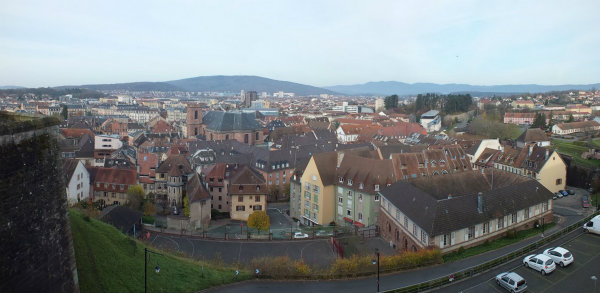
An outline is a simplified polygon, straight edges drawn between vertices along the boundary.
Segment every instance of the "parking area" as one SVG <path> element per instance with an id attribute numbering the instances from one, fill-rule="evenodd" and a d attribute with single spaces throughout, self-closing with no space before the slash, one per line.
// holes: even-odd
<path id="1" fill-rule="evenodd" d="M 581 235 L 562 245 L 561 246 L 572 252 L 575 262 L 565 268 L 557 267 L 555 271 L 548 275 L 544 276 L 540 273 L 530 268 L 525 268 L 522 264 L 522 258 L 515 262 L 511 262 L 512 266 L 507 267 L 506 270 L 515 272 L 521 276 L 527 281 L 528 287 L 527 292 L 599 292 L 598 288 L 594 291 L 594 281 L 590 278 L 593 276 L 600 277 L 600 236 L 592 234 L 581 234 Z M 501 272 L 494 269 L 492 274 L 483 274 L 479 284 L 462 290 L 460 283 L 456 286 L 452 286 L 441 289 L 440 292 L 508 292 L 495 283 L 495 279 L 489 277 Z M 477 282 L 477 280 L 469 280 L 467 283 Z M 541 253 L 544 249 L 540 249 L 537 253 Z M 481 277 L 477 277 L 473 279 L 478 279 Z"/>

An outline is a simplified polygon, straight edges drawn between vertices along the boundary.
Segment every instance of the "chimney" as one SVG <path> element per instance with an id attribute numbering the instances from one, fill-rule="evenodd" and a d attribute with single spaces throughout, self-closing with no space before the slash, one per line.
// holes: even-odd
<path id="1" fill-rule="evenodd" d="M 477 196 L 477 205 L 478 213 L 482 213 L 483 211 L 483 196 L 481 192 L 479 192 Z"/>

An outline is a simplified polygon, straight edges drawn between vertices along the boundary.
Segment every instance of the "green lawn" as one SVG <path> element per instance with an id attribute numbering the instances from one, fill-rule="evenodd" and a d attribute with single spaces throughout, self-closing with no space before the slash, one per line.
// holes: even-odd
<path id="1" fill-rule="evenodd" d="M 70 217 L 77 264 L 80 292 L 144 292 L 144 252 L 145 244 L 123 234 L 112 226 L 92 218 L 87 221 L 79 211 L 72 209 L 70 213 Z M 194 292 L 218 285 L 251 278 L 252 274 L 245 270 L 240 270 L 239 276 L 234 280 L 234 269 L 189 260 L 151 247 L 147 247 L 164 255 L 151 255 L 148 267 L 148 292 Z M 156 265 L 160 266 L 160 273 L 155 273 L 154 268 Z"/>
<path id="2" fill-rule="evenodd" d="M 571 156 L 576 164 L 581 166 L 594 168 L 596 167 L 600 167 L 600 160 L 592 159 L 588 160 L 581 158 L 581 153 L 588 151 L 588 148 L 581 142 L 569 142 L 557 139 L 553 139 L 552 143 L 557 149 L 559 153 L 565 154 Z"/>
<path id="3" fill-rule="evenodd" d="M 593 145 L 597 147 L 600 147 L 600 139 L 596 138 L 598 139 L 593 139 L 591 143 Z"/>
<path id="4" fill-rule="evenodd" d="M 542 228 L 531 228 L 533 229 L 523 230 L 516 232 L 516 237 L 512 238 L 504 237 L 473 247 L 466 249 L 461 252 L 456 251 L 443 255 L 444 263 L 452 262 L 472 256 L 480 254 L 489 251 L 493 250 L 518 242 L 542 232 Z M 556 223 L 544 224 L 544 229 L 546 230 L 554 226 Z"/>

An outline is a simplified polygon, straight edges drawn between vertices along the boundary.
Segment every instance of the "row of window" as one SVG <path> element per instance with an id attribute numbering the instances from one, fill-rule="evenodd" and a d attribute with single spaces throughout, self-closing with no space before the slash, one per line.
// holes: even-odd
<path id="1" fill-rule="evenodd" d="M 348 179 L 347 181 L 347 185 L 350 186 L 354 185 L 353 184 L 353 180 L 352 179 Z M 379 184 L 375 184 L 374 186 L 374 190 L 378 192 L 380 187 Z M 364 185 L 361 181 L 359 184 L 359 189 L 363 189 L 364 187 Z M 343 177 L 339 177 L 339 183 L 344 183 L 344 179 Z"/>
<path id="2" fill-rule="evenodd" d="M 255 202 L 260 202 L 261 200 L 259 195 L 255 196 L 254 195 Z M 244 200 L 244 196 L 238 196 L 238 202 L 243 202 Z M 221 200 L 221 196 L 219 196 L 219 200 Z M 250 197 L 250 202 L 252 199 L 252 197 Z"/>
<path id="3" fill-rule="evenodd" d="M 250 204 L 249 209 L 255 210 L 253 211 L 258 211 L 262 210 L 262 205 L 251 205 Z M 236 207 L 236 211 L 245 211 L 246 209 L 247 208 L 243 205 L 239 205 L 237 206 Z M 220 204 L 219 206 L 219 210 L 221 208 Z"/>

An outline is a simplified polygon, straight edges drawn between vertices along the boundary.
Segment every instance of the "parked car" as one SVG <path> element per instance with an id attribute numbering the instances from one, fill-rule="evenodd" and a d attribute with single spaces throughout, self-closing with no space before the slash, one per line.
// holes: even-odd
<path id="1" fill-rule="evenodd" d="M 519 275 L 513 272 L 505 272 L 496 276 L 496 283 L 507 290 L 511 292 L 518 293 L 525 291 L 527 288 L 527 284 L 525 280 Z"/>
<path id="2" fill-rule="evenodd" d="M 561 247 L 555 247 L 553 248 L 549 248 L 545 250 L 544 250 L 543 254 L 551 258 L 554 262 L 558 264 L 562 267 L 568 266 L 570 264 L 574 261 L 574 258 L 571 252 Z"/>
<path id="3" fill-rule="evenodd" d="M 526 256 L 523 260 L 524 267 L 528 267 L 541 272 L 542 275 L 545 275 L 554 271 L 556 266 L 553 260 L 549 257 L 545 255 L 541 254 L 534 254 Z"/>
<path id="4" fill-rule="evenodd" d="M 564 196 L 568 196 L 570 194 L 565 190 L 560 190 L 559 192 Z"/>
<path id="5" fill-rule="evenodd" d="M 304 239 L 309 237 L 308 234 L 300 232 L 295 232 L 293 237 L 295 238 L 293 239 Z"/>
<path id="6" fill-rule="evenodd" d="M 179 211 L 176 206 L 173 206 L 173 212 L 171 212 L 175 215 L 179 215 Z"/>
<path id="7" fill-rule="evenodd" d="M 584 232 L 588 232 L 593 233 L 600 234 L 600 215 L 597 215 L 588 222 L 583 225 Z"/>
<path id="8" fill-rule="evenodd" d="M 576 193 L 574 191 L 569 189 L 570 190 L 566 190 L 569 195 L 573 195 Z"/>
<path id="9" fill-rule="evenodd" d="M 588 197 L 585 195 L 583 195 L 582 198 L 582 207 L 584 208 L 588 208 L 590 207 L 590 203 Z"/>
<path id="10" fill-rule="evenodd" d="M 560 192 L 556 192 L 558 193 L 555 193 L 556 198 L 562 198 L 563 196 L 564 195 Z"/>

